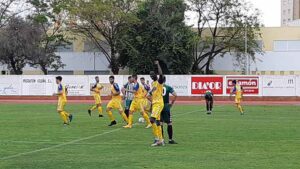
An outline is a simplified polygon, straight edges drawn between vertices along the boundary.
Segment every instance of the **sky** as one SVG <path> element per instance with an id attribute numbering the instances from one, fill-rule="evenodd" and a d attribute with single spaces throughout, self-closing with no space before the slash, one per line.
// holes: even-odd
<path id="1" fill-rule="evenodd" d="M 262 15 L 262 20 L 263 24 L 267 27 L 279 27 L 281 23 L 281 0 L 247 0 L 252 3 L 254 7 L 259 9 L 261 11 Z"/>
<path id="2" fill-rule="evenodd" d="M 253 6 L 253 8 L 255 8 L 259 9 L 262 15 L 261 16 L 261 20 L 262 24 L 266 27 L 280 27 L 281 23 L 281 0 L 246 0 L 244 1 L 250 2 Z M 187 24 L 190 25 L 195 25 L 195 24 L 197 21 L 197 16 L 190 12 L 187 12 L 187 17 L 188 15 L 189 20 L 187 20 Z"/>

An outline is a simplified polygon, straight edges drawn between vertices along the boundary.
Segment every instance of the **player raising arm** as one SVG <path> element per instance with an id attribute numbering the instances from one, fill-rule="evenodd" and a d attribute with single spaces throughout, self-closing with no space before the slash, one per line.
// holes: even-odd
<path id="1" fill-rule="evenodd" d="M 107 106 L 106 111 L 107 112 L 109 117 L 111 121 L 111 124 L 110 122 L 109 126 L 113 126 L 117 124 L 117 123 L 113 115 L 112 110 L 113 109 L 114 109 L 118 110 L 123 119 L 128 123 L 128 119 L 123 109 L 122 104 L 122 98 L 120 94 L 120 89 L 118 84 L 113 81 L 115 80 L 114 76 L 110 76 L 109 79 L 109 81 L 111 85 L 110 89 L 111 91 L 111 97 L 112 97 Z"/>
<path id="2" fill-rule="evenodd" d="M 66 94 L 67 96 L 67 91 L 66 87 L 62 84 L 62 78 L 61 76 L 57 76 L 56 79 L 56 83 L 58 86 L 57 93 L 52 94 L 59 97 L 58 98 L 57 111 L 59 113 L 64 123 L 64 125 L 69 125 L 70 122 L 72 122 L 73 116 L 65 111 L 65 106 L 67 103 L 67 99 Z"/>
<path id="3" fill-rule="evenodd" d="M 101 98 L 101 91 L 104 87 L 99 83 L 99 77 L 97 76 L 96 75 L 95 80 L 96 82 L 94 86 L 92 86 L 91 91 L 93 92 L 93 96 L 95 101 L 95 105 L 88 110 L 88 113 L 91 117 L 91 112 L 97 108 L 98 109 L 99 117 L 103 117 L 102 103 Z"/>
<path id="4" fill-rule="evenodd" d="M 232 95 L 235 95 L 235 103 L 237 107 L 241 114 L 242 115 L 244 115 L 244 112 L 242 107 L 241 104 L 243 93 L 243 89 L 239 84 L 238 85 L 236 80 L 234 80 L 232 81 L 232 82 L 234 86 L 231 92 L 230 97 L 232 97 Z"/>
<path id="5" fill-rule="evenodd" d="M 177 95 L 174 89 L 170 86 L 165 84 L 166 80 L 166 78 L 164 75 L 163 97 L 164 103 L 164 107 L 161 114 L 161 120 L 162 134 L 163 132 L 163 124 L 165 123 L 168 125 L 167 130 L 169 138 L 169 144 L 177 144 L 173 139 L 173 129 L 172 122 L 171 109 L 175 102 L 177 98 Z M 170 94 L 174 96 L 170 104 Z"/>
<path id="6" fill-rule="evenodd" d="M 155 65 L 157 66 L 159 75 L 159 78 L 157 78 L 157 75 L 154 71 L 150 72 L 150 76 L 153 81 L 152 84 L 152 90 L 150 90 L 148 96 L 151 96 L 152 100 L 152 111 L 150 121 L 152 125 L 153 134 L 155 139 L 155 142 L 150 146 L 163 146 L 164 144 L 163 136 L 162 135 L 162 129 L 160 124 L 161 112 L 162 111 L 164 106 L 163 96 L 163 77 L 164 77 L 160 66 L 158 61 L 155 61 Z"/>

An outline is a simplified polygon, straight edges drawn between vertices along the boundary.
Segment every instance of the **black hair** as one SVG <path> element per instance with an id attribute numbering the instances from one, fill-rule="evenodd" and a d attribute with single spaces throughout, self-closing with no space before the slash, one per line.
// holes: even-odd
<path id="1" fill-rule="evenodd" d="M 56 79 L 57 80 L 62 81 L 62 77 L 61 76 L 57 76 Z"/>
<path id="2" fill-rule="evenodd" d="M 133 77 L 136 81 L 138 78 L 138 76 L 136 75 L 132 75 L 132 79 Z"/>
<path id="3" fill-rule="evenodd" d="M 129 75 L 128 80 L 132 78 L 132 76 L 130 76 Z"/>
<path id="4" fill-rule="evenodd" d="M 109 79 L 115 79 L 115 77 L 114 76 L 110 76 Z"/>
<path id="5" fill-rule="evenodd" d="M 145 80 L 145 78 L 143 77 L 141 77 L 140 80 Z"/>
<path id="6" fill-rule="evenodd" d="M 235 80 L 232 81 L 233 84 L 237 84 L 237 81 Z"/>

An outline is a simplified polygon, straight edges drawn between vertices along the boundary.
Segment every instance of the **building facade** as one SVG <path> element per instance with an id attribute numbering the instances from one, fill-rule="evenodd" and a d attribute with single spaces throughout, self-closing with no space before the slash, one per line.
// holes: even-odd
<path id="1" fill-rule="evenodd" d="M 300 19 L 300 0 L 281 0 L 281 25 L 284 26 L 300 26 L 299 23 L 299 21 L 296 21 Z"/>

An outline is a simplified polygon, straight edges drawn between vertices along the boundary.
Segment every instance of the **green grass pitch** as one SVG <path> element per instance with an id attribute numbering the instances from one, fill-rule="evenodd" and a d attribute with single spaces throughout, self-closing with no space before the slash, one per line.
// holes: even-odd
<path id="1" fill-rule="evenodd" d="M 167 145 L 163 147 L 149 147 L 153 140 L 151 129 L 146 129 L 140 124 L 131 129 L 123 129 L 121 123 L 112 128 L 106 127 L 109 121 L 107 116 L 103 119 L 98 119 L 96 111 L 93 117 L 88 116 L 86 110 L 89 105 L 68 105 L 67 109 L 74 114 L 74 121 L 70 126 L 64 127 L 58 115 L 55 111 L 55 105 L 39 104 L 26 105 L 0 104 L 0 169 L 93 169 L 126 168 L 130 169 L 147 168 L 161 168 L 191 169 L 196 168 L 221 169 L 235 169 L 260 168 L 285 169 L 300 168 L 300 116 L 299 107 L 295 106 L 246 106 L 246 116 L 241 116 L 233 106 L 215 106 L 215 112 L 211 117 L 205 114 L 203 106 L 177 106 L 173 108 L 174 133 L 178 145 Z M 136 113 L 135 120 L 140 116 Z M 116 117 L 120 118 L 118 114 L 114 113 Z"/>

